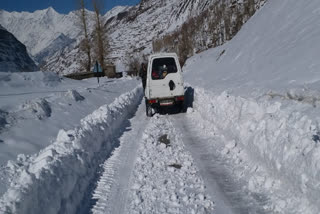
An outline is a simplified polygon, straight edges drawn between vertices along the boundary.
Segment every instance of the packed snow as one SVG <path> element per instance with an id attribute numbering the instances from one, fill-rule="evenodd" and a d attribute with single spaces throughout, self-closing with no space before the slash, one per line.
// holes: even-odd
<path id="1" fill-rule="evenodd" d="M 185 150 L 183 142 L 181 139 L 181 133 L 178 134 L 173 124 L 169 121 L 155 116 L 150 123 L 143 136 L 141 145 L 139 149 L 131 181 L 131 190 L 129 191 L 128 204 L 124 213 L 212 213 L 214 209 L 214 204 L 205 191 L 205 186 L 202 179 L 199 174 L 193 160 L 192 156 Z"/>

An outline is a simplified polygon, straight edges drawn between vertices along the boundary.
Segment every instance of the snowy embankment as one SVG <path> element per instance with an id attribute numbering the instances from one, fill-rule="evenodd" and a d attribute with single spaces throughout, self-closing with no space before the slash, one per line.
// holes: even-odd
<path id="1" fill-rule="evenodd" d="M 113 136 L 117 134 L 118 130 L 131 113 L 135 111 L 142 98 L 142 89 L 139 87 L 132 91 L 122 95 L 109 105 L 102 106 L 91 114 L 81 120 L 80 126 L 74 129 L 67 131 L 61 130 L 53 144 L 47 147 L 38 154 L 30 157 L 20 156 L 17 162 L 9 161 L 8 165 L 10 174 L 14 175 L 8 190 L 0 200 L 1 213 L 41 213 L 45 210 L 46 213 L 75 213 L 79 207 L 90 182 L 93 178 L 100 163 L 105 159 L 107 154 L 113 149 Z"/>
<path id="2" fill-rule="evenodd" d="M 224 45 L 199 54 L 188 60 L 184 68 L 186 81 L 194 88 L 194 114 L 200 117 L 194 117 L 204 134 L 215 136 L 221 136 L 221 153 L 227 156 L 231 156 L 235 164 L 243 165 L 246 170 L 238 172 L 240 177 L 250 173 L 248 186 L 252 191 L 257 191 L 261 188 L 268 189 L 272 192 L 279 192 L 278 197 L 274 193 L 276 210 L 280 210 L 280 213 L 319 213 L 320 177 L 320 110 L 319 106 L 320 90 L 320 63 L 319 59 L 320 41 L 320 1 L 316 0 L 301 1 L 297 0 L 269 0 L 262 9 L 253 16 L 233 39 Z"/>
<path id="3" fill-rule="evenodd" d="M 221 154 L 231 158 L 238 167 L 236 174 L 240 178 L 245 177 L 248 183 L 248 189 L 253 192 L 263 192 L 268 191 L 273 192 L 273 202 L 275 207 L 272 209 L 281 213 L 289 209 L 291 213 L 318 213 L 320 209 L 319 204 L 319 198 L 314 196 L 320 195 L 320 191 L 319 187 L 320 183 L 320 152 L 319 148 L 320 138 L 318 130 L 319 121 L 309 116 L 305 113 L 310 113 L 310 106 L 307 104 L 273 101 L 270 99 L 262 99 L 258 100 L 231 95 L 225 92 L 220 94 L 215 94 L 200 88 L 195 88 L 193 108 L 193 112 L 188 116 L 194 121 L 197 121 L 197 127 L 203 134 L 216 139 L 219 137 L 219 141 L 215 140 L 212 144 L 217 144 Z M 243 170 L 239 170 L 242 166 Z"/>

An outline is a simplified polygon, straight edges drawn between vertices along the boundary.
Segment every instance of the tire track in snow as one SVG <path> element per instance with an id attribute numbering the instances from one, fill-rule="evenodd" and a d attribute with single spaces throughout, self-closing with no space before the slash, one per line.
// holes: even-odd
<path id="1" fill-rule="evenodd" d="M 200 123 L 193 120 L 196 118 L 188 118 L 187 115 L 177 115 L 173 117 L 172 121 L 179 130 L 184 133 L 183 141 L 188 151 L 190 151 L 193 156 L 208 189 L 210 195 L 216 203 L 216 209 L 217 213 L 228 214 L 246 214 L 250 213 L 255 214 L 274 213 L 270 211 L 270 202 L 266 195 L 248 192 L 250 191 L 245 188 L 245 184 L 241 181 L 234 177 L 230 171 L 234 170 L 234 166 L 231 166 L 229 162 L 218 155 L 217 153 L 220 149 L 211 141 L 220 140 L 222 139 L 205 136 L 193 123 Z"/>
<path id="2" fill-rule="evenodd" d="M 92 199 L 95 204 L 91 211 L 95 214 L 103 214 L 110 213 L 114 214 L 119 213 L 123 213 L 124 206 L 126 201 L 126 197 L 128 189 L 129 181 L 134 162 L 139 141 L 142 137 L 142 133 L 147 125 L 149 120 L 144 115 L 145 108 L 143 104 L 141 104 L 137 112 L 135 117 L 130 120 L 131 124 L 131 130 L 127 130 L 124 134 L 120 139 L 120 146 L 114 150 L 112 155 L 103 165 L 103 169 L 104 171 L 98 182 L 97 186 L 94 192 Z"/>

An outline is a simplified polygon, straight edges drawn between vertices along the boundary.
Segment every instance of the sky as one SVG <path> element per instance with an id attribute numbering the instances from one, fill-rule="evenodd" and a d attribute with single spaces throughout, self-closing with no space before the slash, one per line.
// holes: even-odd
<path id="1" fill-rule="evenodd" d="M 58 12 L 61 13 L 66 14 L 76 9 L 76 5 L 77 0 L 0 0 L 0 9 L 2 9 L 10 12 L 13 11 L 17 11 L 19 12 L 23 11 L 27 11 L 32 12 L 36 10 L 40 10 L 45 9 L 51 6 L 52 7 Z M 103 0 L 105 9 L 105 12 L 109 10 L 118 5 L 134 5 L 138 4 L 141 0 Z M 91 7 L 92 0 L 85 0 L 85 2 L 88 6 L 88 9 L 92 10 Z"/>

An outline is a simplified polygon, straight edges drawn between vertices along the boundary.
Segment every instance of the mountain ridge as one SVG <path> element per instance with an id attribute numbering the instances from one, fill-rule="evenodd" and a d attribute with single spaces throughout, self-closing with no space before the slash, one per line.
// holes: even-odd
<path id="1" fill-rule="evenodd" d="M 36 71 L 38 68 L 28 54 L 25 45 L 24 45 L 15 38 L 13 34 L 8 31 L 2 26 L 0 24 L 0 72 L 20 72 L 22 71 L 27 72 Z"/>
<path id="2" fill-rule="evenodd" d="M 164 0 L 160 1 L 154 0 L 143 0 L 135 6 L 118 6 L 107 12 L 103 17 L 103 21 L 105 30 L 109 43 L 107 62 L 115 64 L 117 71 L 127 71 L 131 69 L 131 65 L 133 61 L 145 61 L 148 55 L 154 51 L 153 42 L 160 39 L 182 27 L 185 22 L 193 17 L 198 16 L 208 8 L 217 3 L 221 3 L 221 0 Z M 6 11 L 0 12 L 0 24 L 4 23 L 11 28 L 14 35 L 18 34 L 17 38 L 25 44 L 32 55 L 38 60 L 45 59 L 41 64 L 44 71 L 50 71 L 61 74 L 65 74 L 86 71 L 81 65 L 86 58 L 85 54 L 80 51 L 79 45 L 83 37 L 80 26 L 75 24 L 79 22 L 75 10 L 66 15 L 58 14 L 52 7 L 45 10 L 34 11 L 34 14 L 26 13 L 24 19 L 18 21 L 21 14 L 17 13 L 10 14 Z M 92 19 L 92 12 L 88 11 L 90 19 L 88 26 L 91 33 L 91 43 L 94 39 L 92 34 L 94 27 L 94 19 Z M 63 34 L 65 39 L 62 45 L 57 48 L 54 44 L 58 37 Z M 42 57 L 37 57 L 38 54 L 54 46 L 58 51 L 45 51 L 46 55 L 40 54 Z M 232 0 L 227 0 L 224 4 L 231 4 Z M 17 22 L 22 22 L 22 27 L 16 25 Z M 27 33 L 23 29 L 28 28 Z M 40 29 L 37 30 L 38 25 Z"/>

